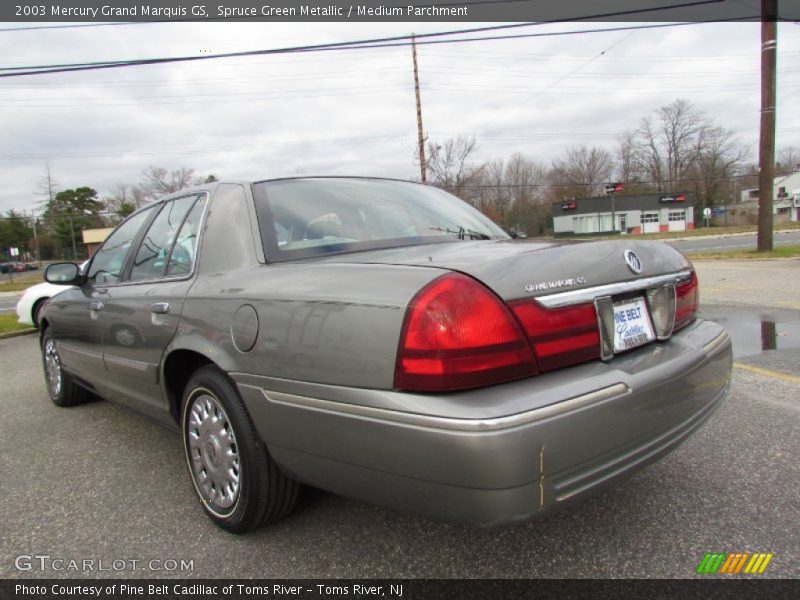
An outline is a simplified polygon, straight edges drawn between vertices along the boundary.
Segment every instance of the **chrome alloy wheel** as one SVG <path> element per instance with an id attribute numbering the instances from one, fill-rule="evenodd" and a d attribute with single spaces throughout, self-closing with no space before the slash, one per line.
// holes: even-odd
<path id="1" fill-rule="evenodd" d="M 52 398 L 57 398 L 61 392 L 63 383 L 63 378 L 60 359 L 54 341 L 48 337 L 45 342 L 44 349 L 44 362 L 49 392 Z"/>
<path id="2" fill-rule="evenodd" d="M 198 388 L 188 400 L 187 407 L 185 439 L 187 458 L 196 490 L 208 509 L 219 516 L 225 516 L 232 513 L 236 506 L 239 497 L 241 472 L 240 461 L 236 439 L 230 420 L 218 399 L 207 389 Z"/>

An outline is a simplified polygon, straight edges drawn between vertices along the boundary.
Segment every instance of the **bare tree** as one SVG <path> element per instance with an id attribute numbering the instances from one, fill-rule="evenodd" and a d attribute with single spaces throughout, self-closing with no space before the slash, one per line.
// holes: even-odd
<path id="1" fill-rule="evenodd" d="M 141 186 L 146 195 L 150 197 L 155 197 L 175 192 L 202 182 L 202 178 L 195 177 L 193 169 L 182 166 L 174 170 L 168 170 L 164 168 L 155 166 L 149 166 L 143 172 L 143 181 Z"/>
<path id="2" fill-rule="evenodd" d="M 48 204 L 52 202 L 57 192 L 58 184 L 53 175 L 50 167 L 49 162 L 45 162 L 41 176 L 37 183 L 37 194 L 43 197 L 42 204 Z"/>
<path id="3" fill-rule="evenodd" d="M 776 159 L 776 172 L 781 173 L 800 171 L 800 147 L 794 146 L 785 146 L 778 151 Z"/>
<path id="4" fill-rule="evenodd" d="M 136 187 L 122 182 L 117 182 L 110 187 L 109 194 L 103 200 L 107 211 L 115 214 L 120 217 L 124 217 L 131 213 L 138 207 L 132 195 L 132 189 Z"/>
<path id="5" fill-rule="evenodd" d="M 504 223 L 507 229 L 520 233 L 535 234 L 541 233 L 545 229 L 550 211 L 546 193 L 547 177 L 547 170 L 543 164 L 515 152 L 508 161 L 504 173 L 504 180 L 507 186 L 509 200 L 504 217 Z"/>
<path id="6" fill-rule="evenodd" d="M 477 169 L 471 165 L 471 158 L 477 147 L 474 137 L 459 136 L 440 143 L 429 141 L 428 146 L 428 157 L 426 161 L 426 168 L 429 182 L 467 200 L 466 187 L 471 178 L 475 177 Z"/>
<path id="7" fill-rule="evenodd" d="M 468 200 L 472 205 L 495 221 L 500 222 L 502 199 L 505 192 L 503 188 L 505 182 L 504 177 L 504 160 L 496 159 L 484 163 L 474 172 L 470 180 L 473 187 L 470 190 Z"/>
<path id="8" fill-rule="evenodd" d="M 138 209 L 148 201 L 148 195 L 145 189 L 140 185 L 132 185 L 129 191 L 131 200 L 135 207 Z"/>
<path id="9" fill-rule="evenodd" d="M 611 178 L 614 168 L 614 164 L 611 154 L 603 148 L 581 145 L 568 148 L 560 157 L 554 160 L 549 175 L 550 182 L 558 187 L 555 192 L 561 197 L 589 196 L 600 194 L 604 186 Z"/>
<path id="10" fill-rule="evenodd" d="M 645 169 L 642 163 L 642 156 L 638 143 L 636 131 L 629 130 L 622 133 L 617 137 L 617 146 L 615 150 L 616 167 L 613 179 L 624 184 L 624 194 L 631 194 L 642 193 L 648 191 L 648 185 L 640 182 L 646 181 Z"/>
<path id="11" fill-rule="evenodd" d="M 680 181 L 699 158 L 703 150 L 703 142 L 704 132 L 710 125 L 707 117 L 686 100 L 678 99 L 670 104 L 659 108 L 655 112 L 655 118 L 645 116 L 636 132 L 638 142 L 636 152 L 637 160 L 645 175 L 659 191 L 669 190 L 680 186 Z"/>
<path id="12" fill-rule="evenodd" d="M 470 202 L 477 208 L 507 230 L 528 233 L 540 233 L 546 224 L 549 208 L 545 203 L 546 178 L 547 172 L 546 168 L 536 161 L 516 152 L 506 161 L 497 159 L 483 163 L 480 167 L 474 170 L 470 182 Z"/>
<path id="13" fill-rule="evenodd" d="M 700 207 L 729 203 L 735 200 L 739 185 L 736 176 L 742 174 L 749 151 L 735 137 L 732 131 L 708 125 L 703 128 L 698 137 L 699 153 L 685 172 L 689 180 L 677 186 L 686 189 L 693 189 Z"/>

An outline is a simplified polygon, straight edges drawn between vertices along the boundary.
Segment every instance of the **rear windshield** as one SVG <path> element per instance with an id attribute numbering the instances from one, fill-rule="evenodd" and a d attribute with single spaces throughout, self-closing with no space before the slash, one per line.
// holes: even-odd
<path id="1" fill-rule="evenodd" d="M 334 178 L 311 178 L 270 181 L 255 184 L 255 196 L 262 236 L 268 254 L 272 260 L 284 260 L 364 250 L 464 240 L 507 239 L 508 235 L 485 216 L 459 199 L 439 189 L 415 183 L 385 180 Z"/>

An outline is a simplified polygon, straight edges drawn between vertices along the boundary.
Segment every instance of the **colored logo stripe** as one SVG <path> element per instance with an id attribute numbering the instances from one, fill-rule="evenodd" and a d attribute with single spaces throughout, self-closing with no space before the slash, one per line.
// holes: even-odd
<path id="1" fill-rule="evenodd" d="M 741 573 L 748 574 L 763 574 L 767 566 L 773 557 L 774 553 L 746 553 L 706 553 L 703 559 L 696 569 L 696 574 L 737 574 Z"/>

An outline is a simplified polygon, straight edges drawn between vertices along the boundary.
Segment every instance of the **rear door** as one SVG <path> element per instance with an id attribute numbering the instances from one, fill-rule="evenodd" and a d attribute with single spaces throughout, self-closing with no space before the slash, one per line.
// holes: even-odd
<path id="1" fill-rule="evenodd" d="M 186 294 L 193 280 L 198 235 L 207 199 L 205 194 L 194 193 L 164 202 L 158 214 L 139 238 L 120 285 L 107 289 L 99 319 L 103 333 L 103 357 L 108 375 L 105 393 L 118 401 L 158 418 L 163 417 L 165 402 L 159 386 L 159 366 L 164 350 L 175 334 Z"/>

